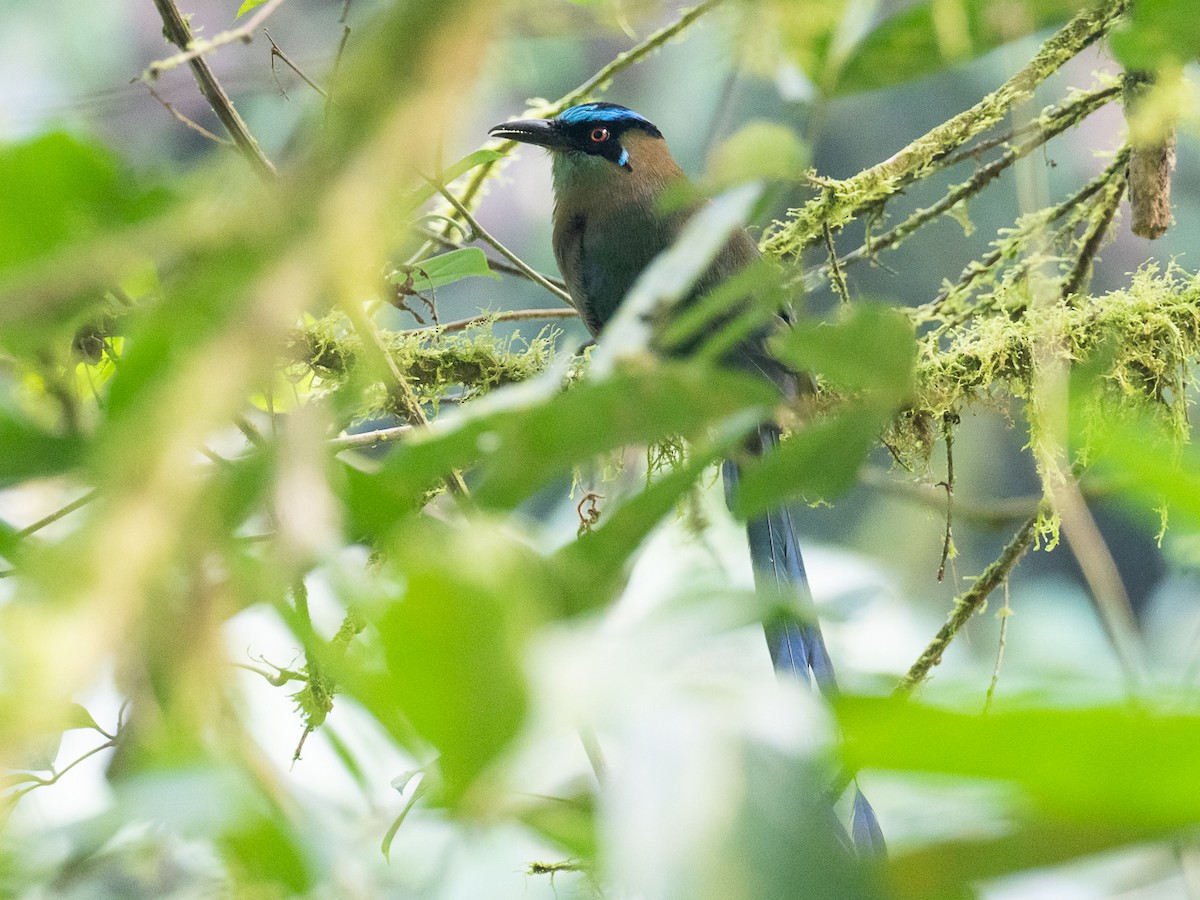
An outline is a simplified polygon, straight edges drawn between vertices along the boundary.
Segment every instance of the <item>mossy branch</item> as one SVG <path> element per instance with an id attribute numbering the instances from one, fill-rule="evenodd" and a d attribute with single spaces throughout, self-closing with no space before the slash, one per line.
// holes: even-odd
<path id="1" fill-rule="evenodd" d="M 1010 148 L 995 160 L 979 168 L 967 181 L 952 188 L 937 202 L 928 207 L 916 210 L 906 219 L 882 234 L 870 237 L 863 245 L 839 258 L 837 264 L 844 266 L 866 259 L 872 259 L 881 251 L 895 248 L 922 227 L 984 189 L 1017 161 L 1081 121 L 1117 97 L 1122 89 L 1116 86 L 1109 86 L 1078 96 L 1059 106 L 1045 111 L 1030 128 L 1022 130 L 1023 140 Z M 834 271 L 827 262 L 806 279 L 806 287 L 811 289 L 819 279 L 827 277 Z"/>
<path id="2" fill-rule="evenodd" d="M 553 334 L 546 330 L 520 347 L 518 338 L 499 339 L 487 329 L 493 317 L 474 319 L 460 334 L 449 335 L 449 327 L 397 332 L 379 331 L 384 350 L 419 404 L 438 405 L 450 391 L 457 391 L 464 399 L 473 398 L 501 386 L 524 381 L 544 371 L 552 356 Z M 308 323 L 293 332 L 287 350 L 291 364 L 318 377 L 321 391 L 333 392 L 348 384 L 362 361 L 364 350 L 360 335 L 347 329 L 344 318 L 335 314 Z M 351 415 L 358 419 L 393 414 L 406 420 L 408 407 L 387 384 L 380 382 L 367 386 L 363 398 Z"/>
<path id="3" fill-rule="evenodd" d="M 945 326 L 959 325 L 986 307 L 968 308 L 965 302 L 970 295 L 994 280 L 999 267 L 1007 261 L 1016 259 L 1026 247 L 1033 236 L 1044 235 L 1048 226 L 1065 219 L 1065 229 L 1073 228 L 1079 220 L 1086 217 L 1089 203 L 1098 195 L 1110 188 L 1116 180 L 1122 179 L 1129 160 L 1129 147 L 1124 147 L 1116 154 L 1108 167 L 1079 190 L 1056 205 L 1023 216 L 1016 225 L 993 244 L 994 249 L 986 256 L 969 264 L 954 283 L 947 283 L 933 300 L 915 309 L 912 314 L 915 324 L 939 323 Z"/>
<path id="4" fill-rule="evenodd" d="M 968 109 L 926 133 L 888 159 L 845 180 L 828 182 L 821 194 L 800 208 L 790 210 L 788 221 L 774 224 L 760 243 L 764 252 L 778 256 L 796 256 L 806 247 L 820 239 L 825 226 L 838 230 L 868 208 L 877 206 L 908 185 L 933 171 L 938 162 L 979 134 L 999 123 L 1013 106 L 1030 98 L 1037 86 L 1105 33 L 1126 8 L 1127 0 L 1108 0 L 1078 14 L 1044 44 L 1029 63 L 999 88 Z"/>
<path id="5" fill-rule="evenodd" d="M 1102 351 L 1107 353 L 1104 383 L 1109 389 L 1092 408 L 1081 408 L 1081 439 L 1091 423 L 1099 425 L 1117 406 L 1159 409 L 1161 417 L 1180 441 L 1188 435 L 1186 399 L 1192 382 L 1189 366 L 1200 357 L 1200 278 L 1172 268 L 1163 273 L 1151 264 L 1135 274 L 1129 288 L 1096 297 L 1079 297 L 1074 305 L 1058 304 L 1028 310 L 1014 319 L 1006 315 L 981 317 L 944 347 L 936 334 L 922 338 L 917 371 L 917 398 L 910 408 L 894 422 L 884 438 L 903 460 L 917 466 L 928 458 L 930 424 L 972 403 L 990 400 L 998 394 L 1029 398 L 1034 378 L 1034 347 L 1041 334 L 1063 335 L 1063 351 L 1071 360 L 1086 361 Z M 1018 297 L 1000 306 L 1019 304 L 1024 292 L 1018 285 L 1008 286 Z M 1079 452 L 1087 452 L 1086 439 Z"/>

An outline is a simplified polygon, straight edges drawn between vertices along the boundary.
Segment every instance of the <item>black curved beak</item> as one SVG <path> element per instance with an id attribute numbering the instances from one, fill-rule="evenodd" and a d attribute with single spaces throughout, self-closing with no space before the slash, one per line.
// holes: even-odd
<path id="1" fill-rule="evenodd" d="M 492 127 L 488 132 L 490 136 L 553 149 L 563 148 L 565 144 L 563 136 L 550 120 L 539 119 L 509 121 Z"/>

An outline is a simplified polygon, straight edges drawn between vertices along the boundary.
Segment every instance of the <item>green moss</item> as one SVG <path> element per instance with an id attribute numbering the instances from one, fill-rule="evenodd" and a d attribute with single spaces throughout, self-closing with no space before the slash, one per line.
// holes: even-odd
<path id="1" fill-rule="evenodd" d="M 555 332 L 547 327 L 528 343 L 516 335 L 502 339 L 491 332 L 491 323 L 487 321 L 460 333 L 444 334 L 436 329 L 382 333 L 385 347 L 419 401 L 435 408 L 449 396 L 462 400 L 473 399 L 497 387 L 526 380 L 542 372 L 552 359 Z M 342 316 L 336 313 L 308 322 L 294 332 L 287 347 L 295 375 L 311 372 L 318 379 L 315 390 L 323 394 L 334 393 L 351 384 L 362 355 L 361 341 Z M 361 391 L 350 414 L 353 419 L 389 413 L 405 416 L 405 408 L 397 386 L 381 382 L 356 385 Z"/>
<path id="2" fill-rule="evenodd" d="M 1075 368 L 1091 364 L 1101 388 L 1075 404 L 1072 439 L 1077 462 L 1086 463 L 1092 435 L 1116 414 L 1151 412 L 1179 442 L 1188 439 L 1186 396 L 1194 381 L 1190 365 L 1200 357 L 1200 278 L 1170 266 L 1165 272 L 1151 263 L 1135 274 L 1128 288 L 1097 297 L 1075 297 L 1073 302 L 1029 307 L 1028 296 L 1006 297 L 1004 291 L 1024 291 L 1017 283 L 1000 289 L 1000 306 L 1020 306 L 1024 311 L 1019 316 L 993 315 L 976 318 L 949 338 L 942 331 L 927 335 L 920 343 L 916 402 L 894 421 L 884 438 L 908 464 L 925 465 L 932 446 L 931 423 L 941 421 L 942 416 L 979 403 L 1005 405 L 1009 397 L 1030 400 L 1035 374 L 1035 353 L 1053 339 L 1062 358 Z"/>

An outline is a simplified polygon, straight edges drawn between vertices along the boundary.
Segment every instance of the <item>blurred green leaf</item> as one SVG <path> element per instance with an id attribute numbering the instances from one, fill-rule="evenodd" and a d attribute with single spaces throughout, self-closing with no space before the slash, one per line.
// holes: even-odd
<path id="1" fill-rule="evenodd" d="M 873 405 L 862 405 L 844 409 L 791 435 L 774 449 L 744 466 L 735 504 L 736 515 L 747 518 L 793 499 L 831 499 L 845 492 L 856 482 L 857 475 L 879 432 L 890 416 L 890 410 Z"/>
<path id="2" fill-rule="evenodd" d="M 64 728 L 68 730 L 73 729 L 88 729 L 100 732 L 100 728 L 88 710 L 79 703 L 69 703 Z"/>
<path id="3" fill-rule="evenodd" d="M 377 625 L 387 664 L 386 695 L 375 690 L 361 695 L 370 709 L 386 703 L 399 708 L 415 730 L 439 751 L 440 799 L 452 807 L 459 803 L 475 779 L 511 741 L 522 724 L 528 703 L 519 652 L 528 631 L 542 616 L 541 608 L 554 586 L 536 576 L 549 568 L 528 548 L 483 525 L 457 529 L 424 520 L 396 534 L 388 558 L 405 581 L 404 597 L 378 614 Z"/>
<path id="4" fill-rule="evenodd" d="M 550 482 L 569 473 L 574 464 L 621 446 L 645 444 L 667 436 L 696 434 L 713 424 L 742 411 L 763 413 L 774 400 L 774 389 L 758 379 L 693 363 L 658 364 L 642 369 L 628 368 L 607 379 L 585 381 L 560 394 L 502 408 L 478 401 L 474 410 L 453 422 L 446 420 L 395 449 L 380 466 L 362 461 L 346 463 L 346 496 L 352 534 L 381 534 L 398 519 L 423 505 L 426 492 L 452 468 L 465 469 L 478 462 L 479 470 L 472 489 L 474 501 L 484 508 L 510 508 Z"/>
<path id="5" fill-rule="evenodd" d="M 268 234 L 256 237 L 239 233 L 181 262 L 171 279 L 166 279 L 162 288 L 166 299 L 126 323 L 129 333 L 117 372 L 109 382 L 105 429 L 124 430 L 126 435 L 140 439 L 151 408 L 169 401 L 158 394 L 170 377 L 178 377 L 188 364 L 204 365 L 197 352 L 209 337 L 228 325 L 245 307 L 248 297 L 247 287 L 270 259 L 270 251 L 284 235 Z"/>
<path id="6" fill-rule="evenodd" d="M 1116 56 L 1126 67 L 1145 70 L 1155 70 L 1165 65 L 1180 65 L 1196 60 L 1200 55 L 1200 20 L 1195 3 L 1190 0 L 1136 0 L 1131 6 L 1128 14 L 1111 36 L 1110 42 Z"/>
<path id="7" fill-rule="evenodd" d="M 456 249 L 424 260 L 408 268 L 408 271 L 398 271 L 389 276 L 389 281 L 394 284 L 406 285 L 411 280 L 411 288 L 417 292 L 434 289 L 468 277 L 480 276 L 499 280 L 500 276 L 489 267 L 486 255 L 480 248 L 470 247 Z"/>
<path id="8" fill-rule="evenodd" d="M 0 183 L 3 187 L 3 201 L 0 205 L 0 272 L 41 259 L 76 241 L 97 238 L 108 229 L 142 220 L 162 208 L 168 196 L 160 187 L 141 185 L 109 150 L 59 131 L 18 144 L 0 147 Z"/>
<path id="9" fill-rule="evenodd" d="M 686 462 L 658 478 L 643 490 L 612 510 L 605 510 L 599 526 L 562 547 L 554 556 L 566 578 L 589 585 L 588 590 L 564 596 L 567 601 L 581 601 L 589 607 L 607 603 L 623 582 L 628 562 L 650 533 L 676 506 L 683 495 L 694 487 L 707 468 L 733 449 L 736 439 L 728 439 L 710 448 L 690 447 Z M 745 430 L 735 430 L 738 437 L 757 423 L 748 418 Z"/>
<path id="10" fill-rule="evenodd" d="M 987 0 L 922 0 L 885 20 L 862 39 L 844 61 L 830 92 L 836 96 L 888 87 L 933 74 L 984 54 L 1001 45 L 1044 28 L 1060 25 L 1077 12 L 1081 5 L 1075 0 L 1013 0 L 1000 4 Z"/>
<path id="11" fill-rule="evenodd" d="M 578 858 L 591 859 L 595 857 L 597 840 L 596 831 L 596 799 L 591 793 L 585 793 L 570 797 L 551 797 L 541 798 L 521 815 L 522 821 L 543 836 L 561 846 Z"/>
<path id="12" fill-rule="evenodd" d="M 303 894 L 313 885 L 316 867 L 313 849 L 303 846 L 297 832 L 278 809 L 265 809 L 260 812 L 249 812 L 222 835 L 219 841 L 234 880 L 241 884 L 245 895 L 257 894 L 269 886 L 274 890 L 284 888 L 295 894 Z"/>
<path id="13" fill-rule="evenodd" d="M 709 166 L 709 178 L 718 189 L 742 182 L 761 179 L 795 180 L 801 177 L 809 164 L 809 153 L 799 137 L 791 128 L 776 122 L 757 120 L 746 124 L 717 147 Z"/>
<path id="14" fill-rule="evenodd" d="M 400 828 L 417 801 L 428 792 L 428 783 L 423 781 L 414 790 L 395 819 L 389 827 L 382 840 L 380 849 L 385 859 L 390 860 L 390 852 L 392 843 Z"/>
<path id="15" fill-rule="evenodd" d="M 917 348 L 913 326 L 906 316 L 890 308 L 873 305 L 855 305 L 836 323 L 803 323 L 778 335 L 773 347 L 780 358 L 798 370 L 815 373 L 842 392 L 853 393 L 866 392 L 875 401 L 885 404 L 899 405 L 910 398 L 913 390 Z"/>
<path id="16" fill-rule="evenodd" d="M 1148 706 L 1073 708 L 1046 706 L 994 711 L 985 716 L 950 711 L 892 699 L 847 697 L 839 701 L 836 710 L 844 731 L 846 760 L 854 768 L 942 774 L 1006 782 L 1024 791 L 1043 811 L 1066 821 L 1102 823 L 1107 827 L 1163 828 L 1189 826 L 1200 820 L 1200 794 L 1195 790 L 1196 772 L 1200 770 L 1200 715 L 1159 712 Z"/>
<path id="17" fill-rule="evenodd" d="M 83 440 L 75 435 L 58 435 L 46 431 L 15 412 L 0 405 L 0 471 L 0 488 L 35 478 L 59 475 L 74 469 L 83 459 L 85 447 Z"/>
<path id="18" fill-rule="evenodd" d="M 978 896 L 976 888 L 979 882 L 1037 868 L 1053 866 L 1106 851 L 1166 836 L 1164 829 L 1123 827 L 1104 822 L 1061 821 L 1048 818 L 1032 819 L 1024 815 L 1015 823 L 1011 833 L 937 841 L 929 846 L 891 855 L 887 868 L 888 896 L 897 900 L 962 900 Z"/>

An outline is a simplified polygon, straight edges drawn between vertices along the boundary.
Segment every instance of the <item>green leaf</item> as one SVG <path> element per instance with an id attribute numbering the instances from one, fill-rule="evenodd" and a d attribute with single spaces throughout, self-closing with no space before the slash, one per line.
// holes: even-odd
<path id="1" fill-rule="evenodd" d="M 775 399 L 775 390 L 761 380 L 739 373 L 718 370 L 694 362 L 657 364 L 636 370 L 627 368 L 608 378 L 581 383 L 562 393 L 545 396 L 543 385 L 529 384 L 491 395 L 455 421 L 444 420 L 394 450 L 381 465 L 364 461 L 346 461 L 346 503 L 352 535 L 383 534 L 398 520 L 423 505 L 426 493 L 453 468 L 463 470 L 479 462 L 480 468 L 472 489 L 475 502 L 483 508 L 510 508 L 549 483 L 569 473 L 573 465 L 626 444 L 643 445 L 670 435 L 693 435 L 737 413 L 762 415 Z"/>
<path id="2" fill-rule="evenodd" d="M 686 462 L 667 473 L 613 510 L 606 509 L 598 527 L 563 546 L 555 556 L 565 580 L 587 584 L 590 589 L 564 596 L 565 600 L 583 603 L 580 608 L 569 608 L 571 612 L 606 604 L 623 583 L 627 563 L 656 525 L 675 509 L 680 498 L 694 486 L 707 468 L 732 450 L 738 439 L 756 423 L 753 418 L 747 418 L 745 430 L 734 429 L 729 439 L 707 448 L 690 446 Z"/>
<path id="3" fill-rule="evenodd" d="M 895 900 L 937 900 L 942 897 L 957 900 L 978 896 L 975 888 L 980 882 L 1038 868 L 1054 866 L 1121 847 L 1164 837 L 1164 830 L 1122 827 L 1100 822 L 1080 822 L 1022 816 L 1014 825 L 1012 832 L 999 836 L 981 836 L 939 841 L 929 846 L 890 856 L 887 871 L 890 899 Z"/>
<path id="4" fill-rule="evenodd" d="M 239 18 L 247 12 L 256 8 L 266 2 L 268 0 L 244 0 L 237 12 L 235 18 Z"/>
<path id="5" fill-rule="evenodd" d="M 65 133 L 55 131 L 24 143 L 0 147 L 0 183 L 3 187 L 3 201 L 0 205 L 0 273 L 47 257 L 63 247 L 79 240 L 91 239 L 113 227 L 136 222 L 161 209 L 167 195 L 160 189 L 139 184 L 110 151 L 96 144 L 82 141 Z"/>
<path id="6" fill-rule="evenodd" d="M 395 837 L 406 818 L 419 799 L 428 792 L 428 782 L 422 781 L 414 790 L 400 812 L 389 827 L 382 840 L 380 849 L 385 859 L 390 861 L 390 849 Z"/>
<path id="7" fill-rule="evenodd" d="M 537 577 L 548 568 L 534 552 L 490 526 L 454 528 L 423 520 L 398 533 L 388 553 L 406 587 L 402 601 L 388 605 L 376 619 L 387 665 L 386 690 L 360 694 L 369 708 L 397 706 L 414 729 L 439 751 L 440 800 L 453 808 L 478 776 L 512 740 L 523 722 L 528 702 L 519 653 L 525 635 L 542 616 L 540 607 L 553 593 L 553 585 Z"/>
<path id="8" fill-rule="evenodd" d="M 59 475 L 74 469 L 83 460 L 85 445 L 77 436 L 62 436 L 45 431 L 14 412 L 0 407 L 0 463 L 0 487 L 5 487 L 33 478 Z"/>
<path id="9" fill-rule="evenodd" d="M 597 844 L 596 829 L 598 816 L 595 798 L 591 793 L 584 793 L 577 796 L 540 798 L 525 808 L 520 819 L 528 826 L 556 844 L 565 848 L 577 858 L 588 859 L 594 858 Z"/>
<path id="10" fill-rule="evenodd" d="M 794 434 L 751 464 L 744 466 L 737 496 L 735 511 L 739 516 L 747 518 L 793 499 L 831 499 L 847 491 L 856 481 L 858 471 L 865 460 L 880 430 L 890 416 L 890 410 L 870 404 L 847 408 Z"/>
<path id="11" fill-rule="evenodd" d="M 1020 789 L 1044 811 L 1062 819 L 1131 828 L 1184 827 L 1200 819 L 1200 794 L 1192 789 L 1200 763 L 1200 716 L 1159 712 L 1141 705 L 1073 709 L 1051 706 L 995 711 L 985 717 L 888 699 L 857 697 L 840 700 L 836 708 L 844 731 L 846 757 L 851 767 L 938 774 L 1006 782 Z"/>
<path id="12" fill-rule="evenodd" d="M 867 34 L 844 61 L 831 88 L 831 93 L 836 96 L 888 87 L 933 74 L 984 54 L 1001 45 L 1039 30 L 1061 24 L 1079 10 L 1078 0 L 1014 0 L 1001 4 L 988 0 L 924 0 L 887 19 Z"/>
<path id="13" fill-rule="evenodd" d="M 719 145 L 709 167 L 711 180 L 718 188 L 756 179 L 796 180 L 802 176 L 810 163 L 807 149 L 797 134 L 791 129 L 779 123 L 762 120 L 749 122 Z"/>
<path id="14" fill-rule="evenodd" d="M 492 163 L 504 158 L 504 155 L 493 149 L 479 149 L 462 158 L 438 174 L 436 181 L 441 184 L 448 185 L 480 165 Z M 426 183 L 412 192 L 409 196 L 407 201 L 411 208 L 415 209 L 434 197 L 438 192 L 432 184 Z"/>
<path id="15" fill-rule="evenodd" d="M 774 346 L 779 358 L 800 370 L 816 373 L 843 392 L 867 394 L 882 404 L 899 405 L 910 398 L 913 390 L 917 348 L 913 326 L 906 316 L 890 308 L 872 305 L 854 305 L 837 323 L 807 323 L 779 334 Z"/>
<path id="16" fill-rule="evenodd" d="M 68 730 L 75 729 L 88 729 L 103 732 L 100 727 L 86 708 L 77 703 L 69 703 L 64 728 Z"/>
<path id="17" fill-rule="evenodd" d="M 1192 0 L 1141 0 L 1132 4 L 1124 20 L 1111 36 L 1110 43 L 1115 54 L 1122 64 L 1133 69 L 1154 70 L 1164 66 L 1178 66 L 1194 60 L 1200 55 L 1200 17 Z"/>
<path id="18" fill-rule="evenodd" d="M 390 283 L 406 285 L 411 277 L 411 289 L 418 292 L 435 289 L 468 277 L 487 277 L 499 280 L 500 276 L 489 267 L 486 255 L 480 248 L 468 247 L 453 250 L 424 260 L 404 270 L 398 271 L 389 276 Z"/>

